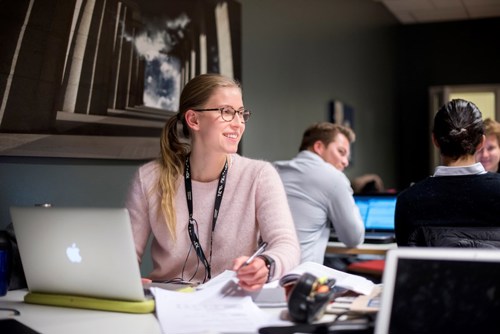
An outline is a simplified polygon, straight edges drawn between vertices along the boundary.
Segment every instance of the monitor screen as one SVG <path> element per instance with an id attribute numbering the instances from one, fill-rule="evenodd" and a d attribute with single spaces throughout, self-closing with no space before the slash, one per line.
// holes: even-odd
<path id="1" fill-rule="evenodd" d="M 397 195 L 395 194 L 386 195 L 380 194 L 375 194 L 373 195 L 354 195 L 355 202 L 359 209 L 364 222 L 366 231 L 378 231 L 382 230 L 387 231 L 394 231 L 394 218 Z"/>
<path id="2" fill-rule="evenodd" d="M 399 259 L 397 267 L 390 323 L 390 333 L 398 334 L 425 333 L 484 333 L 498 327 L 498 316 L 500 312 L 500 262 L 444 260 Z"/>

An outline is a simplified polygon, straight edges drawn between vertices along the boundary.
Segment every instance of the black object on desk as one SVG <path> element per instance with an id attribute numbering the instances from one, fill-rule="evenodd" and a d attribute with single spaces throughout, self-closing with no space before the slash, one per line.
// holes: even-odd
<path id="1" fill-rule="evenodd" d="M 264 327 L 259 329 L 259 334 L 292 334 L 296 333 L 327 334 L 374 334 L 374 329 L 373 322 L 368 319 L 364 322 L 360 322 L 356 320 L 351 321 L 349 320 L 340 321 L 333 323 L 302 324 L 298 324 L 290 326 L 278 326 Z"/>
<path id="2" fill-rule="evenodd" d="M 1 319 L 0 322 L 0 332 L 10 334 L 10 333 L 21 334 L 40 334 L 42 333 L 38 332 L 22 323 L 15 319 L 11 318 L 6 318 L 8 319 Z"/>
<path id="3" fill-rule="evenodd" d="M 318 319 L 322 316 L 327 305 L 331 302 L 335 295 L 336 290 L 334 289 L 335 279 L 330 279 L 323 281 L 319 279 L 315 276 L 309 273 L 304 273 L 294 282 L 290 292 L 288 295 L 288 311 L 290 316 L 294 321 L 310 323 Z"/>

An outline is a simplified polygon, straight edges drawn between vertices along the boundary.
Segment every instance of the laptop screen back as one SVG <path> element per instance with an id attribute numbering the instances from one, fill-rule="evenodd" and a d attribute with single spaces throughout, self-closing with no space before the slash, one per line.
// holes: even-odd
<path id="1" fill-rule="evenodd" d="M 144 291 L 142 285 L 139 265 L 137 260 L 128 211 L 123 208 L 75 208 L 11 207 L 11 214 L 29 290 L 33 292 L 86 296 L 111 299 L 141 301 L 145 299 Z"/>
<path id="2" fill-rule="evenodd" d="M 405 249 L 389 250 L 384 273 L 381 306 L 376 325 L 376 334 L 387 333 L 395 334 L 430 333 L 485 333 L 498 326 L 498 316 L 500 312 L 500 255 L 498 250 L 415 248 Z"/>
<path id="3" fill-rule="evenodd" d="M 397 195 L 395 194 L 372 194 L 368 195 L 354 195 L 355 202 L 359 209 L 364 222 L 366 231 L 394 231 L 394 218 Z"/>

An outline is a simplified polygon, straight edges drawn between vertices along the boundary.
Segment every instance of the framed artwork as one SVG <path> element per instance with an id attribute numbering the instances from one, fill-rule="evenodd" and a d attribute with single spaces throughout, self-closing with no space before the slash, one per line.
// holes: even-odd
<path id="1" fill-rule="evenodd" d="M 329 102 L 329 121 L 333 123 L 339 124 L 350 128 L 354 130 L 354 110 L 351 106 L 344 103 L 338 100 L 333 100 Z"/>
<path id="2" fill-rule="evenodd" d="M 342 125 L 352 129 L 353 131 L 355 130 L 354 126 L 355 122 L 354 117 L 354 108 L 351 106 L 339 100 L 332 100 L 329 102 L 328 115 L 328 120 L 333 123 Z M 350 164 L 353 165 L 354 163 L 354 148 L 355 142 L 351 146 L 351 151 Z"/>
<path id="3" fill-rule="evenodd" d="M 3 51 L 0 55 L 0 155 L 121 159 L 151 159 L 159 155 L 159 138 L 165 121 L 177 113 L 180 93 L 184 84 L 196 75 L 209 72 L 227 75 L 241 81 L 241 4 L 234 0 L 172 0 L 168 1 L 154 0 L 59 0 L 51 1 L 30 0 L 18 2 L 8 2 L 0 4 L 0 39 Z"/>

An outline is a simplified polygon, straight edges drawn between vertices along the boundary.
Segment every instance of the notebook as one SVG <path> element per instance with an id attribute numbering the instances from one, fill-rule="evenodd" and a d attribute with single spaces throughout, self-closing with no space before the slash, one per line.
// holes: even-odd
<path id="1" fill-rule="evenodd" d="M 399 248 L 388 251 L 384 270 L 381 300 L 375 326 L 375 334 L 450 333 L 487 333 L 498 326 L 498 316 L 500 312 L 500 254 L 498 250 L 470 248 Z"/>
<path id="2" fill-rule="evenodd" d="M 395 242 L 394 223 L 394 218 L 397 195 L 396 193 L 372 193 L 370 194 L 355 194 L 354 197 L 355 202 L 358 207 L 365 226 L 365 243 L 388 243 Z M 332 234 L 330 240 L 334 241 L 338 241 L 336 234 L 332 230 Z"/>
<path id="3" fill-rule="evenodd" d="M 138 313 L 150 312 L 154 310 L 154 301 L 145 294 L 142 284 L 140 270 L 135 250 L 128 210 L 121 208 L 10 207 L 11 216 L 29 291 L 24 301 L 36 303 L 76 307 L 93 308 Z"/>

